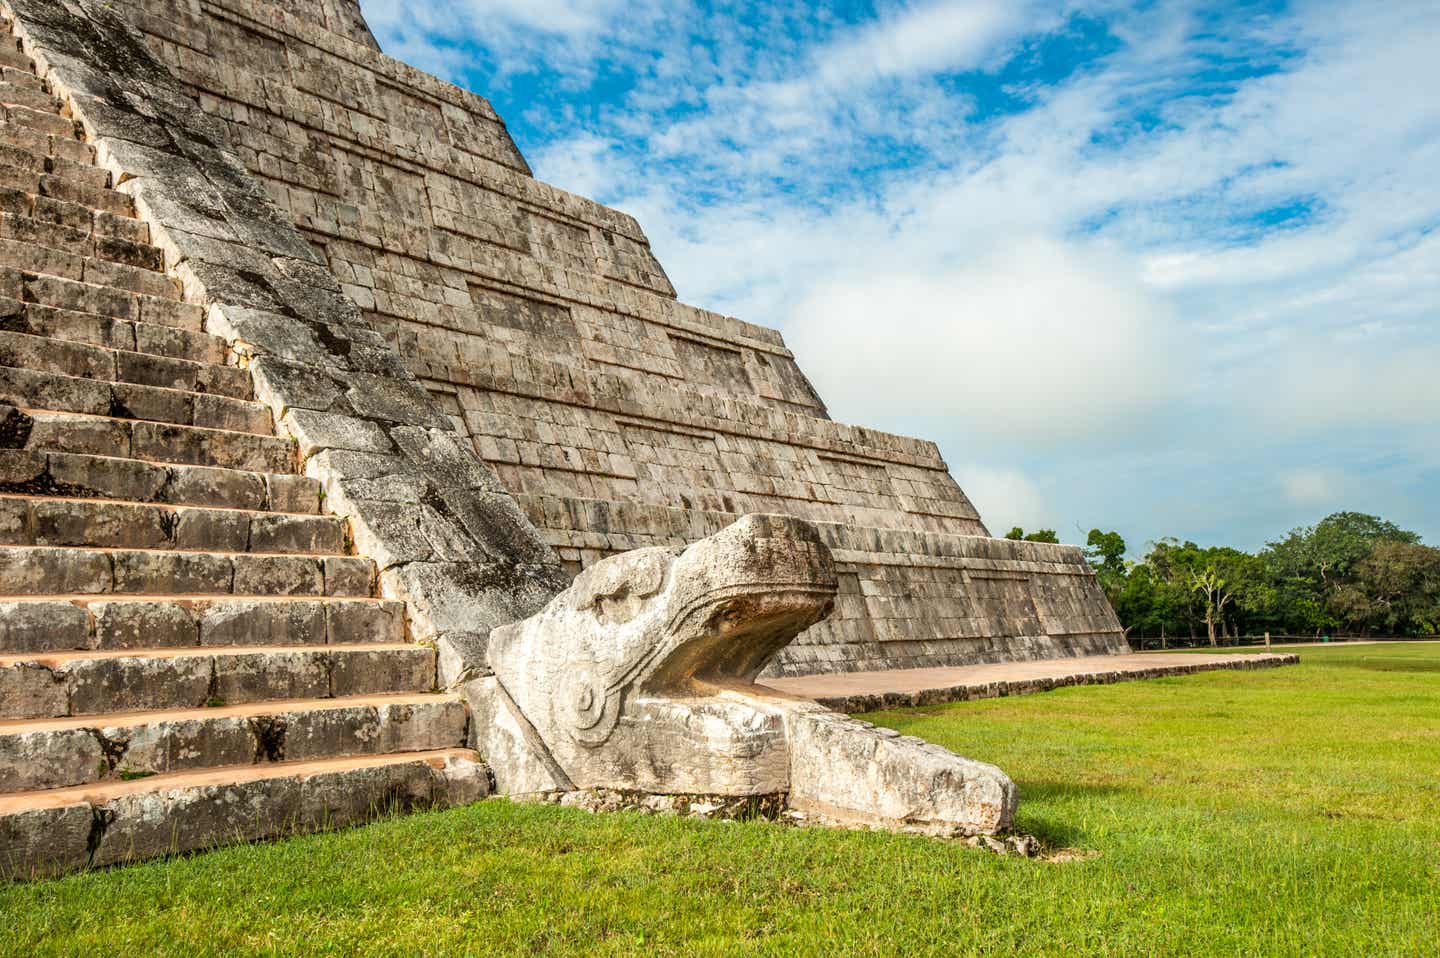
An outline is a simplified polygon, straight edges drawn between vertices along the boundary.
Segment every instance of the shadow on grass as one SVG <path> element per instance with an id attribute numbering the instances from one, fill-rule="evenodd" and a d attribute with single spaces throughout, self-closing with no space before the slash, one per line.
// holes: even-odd
<path id="1" fill-rule="evenodd" d="M 1074 802 L 1133 793 L 1135 789 L 1111 785 L 1088 785 L 1069 782 L 1027 780 L 1017 781 L 1020 792 L 1019 825 L 1050 850 L 1087 846 L 1087 832 L 1068 822 L 1026 815 L 1027 807 L 1034 803 L 1051 801 Z"/>

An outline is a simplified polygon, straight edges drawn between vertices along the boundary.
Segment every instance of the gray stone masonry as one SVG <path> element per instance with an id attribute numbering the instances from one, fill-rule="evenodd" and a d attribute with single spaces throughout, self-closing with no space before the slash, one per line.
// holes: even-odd
<path id="1" fill-rule="evenodd" d="M 319 0 L 273 5 L 257 0 L 131 0 L 117 8 L 143 31 L 150 48 L 172 71 L 279 209 L 265 215 L 293 221 L 372 329 L 419 379 L 459 438 L 482 458 L 571 575 L 609 555 L 650 546 L 678 547 L 712 535 L 747 513 L 788 513 L 820 524 L 839 561 L 841 595 L 835 613 L 780 654 L 771 674 L 944 665 L 1124 651 L 1120 628 L 1078 549 L 994 541 L 932 443 L 833 422 L 778 332 L 681 303 L 639 225 L 629 216 L 537 181 L 489 102 L 379 53 L 351 0 Z M 375 433 L 311 416 L 299 424 L 343 445 L 369 447 Z M 226 234 L 189 218 L 206 243 L 251 237 Z M 276 359 L 308 356 L 313 344 L 298 335 Z M 186 227 L 183 213 L 155 200 L 147 208 Z M 338 393 L 321 383 L 305 400 L 323 407 Z M 381 507 L 356 504 L 379 528 Z M 289 240 L 274 252 L 306 258 Z M 267 330 L 266 348 L 278 347 L 279 331 Z"/>

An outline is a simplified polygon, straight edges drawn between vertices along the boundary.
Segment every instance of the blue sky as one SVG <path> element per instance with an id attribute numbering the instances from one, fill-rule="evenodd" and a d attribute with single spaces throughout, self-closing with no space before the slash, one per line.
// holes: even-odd
<path id="1" fill-rule="evenodd" d="M 495 104 L 540 178 L 636 214 L 684 300 L 781 329 L 837 418 L 934 439 L 994 530 L 1050 525 L 1072 542 L 1094 525 L 1120 530 L 1136 553 L 1160 535 L 1251 547 L 1341 508 L 1380 513 L 1440 543 L 1440 102 L 1440 6 L 1433 0 L 1292 3 L 969 0 L 735 3 L 633 0 L 361 0 L 386 51 L 481 93 Z"/>

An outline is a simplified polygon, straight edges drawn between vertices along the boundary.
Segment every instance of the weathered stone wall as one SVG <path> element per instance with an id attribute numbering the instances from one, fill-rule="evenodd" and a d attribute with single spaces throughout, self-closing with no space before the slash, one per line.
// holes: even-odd
<path id="1" fill-rule="evenodd" d="M 776 667 L 785 672 L 923 665 L 1124 649 L 1117 622 L 1076 549 L 995 543 L 932 443 L 833 422 L 778 332 L 682 304 L 633 218 L 536 180 L 488 102 L 380 54 L 355 25 L 352 0 L 317 0 L 278 7 L 251 0 L 131 0 L 123 9 L 210 116 L 222 122 L 245 164 L 316 248 L 371 326 L 387 339 L 572 570 L 641 545 L 692 543 L 749 512 L 784 512 L 825 524 L 827 540 L 841 557 L 843 599 L 836 619 L 804 635 Z"/>

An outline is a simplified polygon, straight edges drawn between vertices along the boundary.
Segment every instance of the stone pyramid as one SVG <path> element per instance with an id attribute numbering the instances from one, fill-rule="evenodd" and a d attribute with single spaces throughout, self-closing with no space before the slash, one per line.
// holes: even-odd
<path id="1" fill-rule="evenodd" d="M 832 615 L 782 651 L 767 675 L 896 668 L 1127 651 L 1120 627 L 1078 549 L 993 539 L 931 443 L 833 422 L 778 332 L 682 304 L 633 218 L 537 181 L 488 102 L 381 54 L 354 0 L 2 0 L 0 15 L 0 389 L 0 870 L 59 870 L 363 819 L 396 806 L 472 801 L 491 789 L 464 700 L 447 692 L 489 671 L 483 652 L 491 630 L 536 614 L 581 570 L 619 552 L 705 540 L 747 513 L 789 514 L 813 523 L 835 560 L 839 592 Z"/>
<path id="2" fill-rule="evenodd" d="M 789 513 L 818 523 L 842 561 L 842 597 L 833 616 L 791 646 L 774 667 L 782 674 L 946 665 L 1124 650 L 1119 625 L 1077 549 L 995 540 L 931 443 L 834 422 L 777 331 L 680 303 L 639 224 L 629 216 L 537 181 L 489 102 L 382 55 L 353 0 L 311 0 L 274 7 L 243 1 L 144 0 L 125 4 L 157 53 L 214 117 L 223 120 L 246 165 L 317 249 L 371 324 L 389 340 L 573 573 L 600 557 L 647 545 L 678 545 L 712 534 L 746 512 Z"/>

